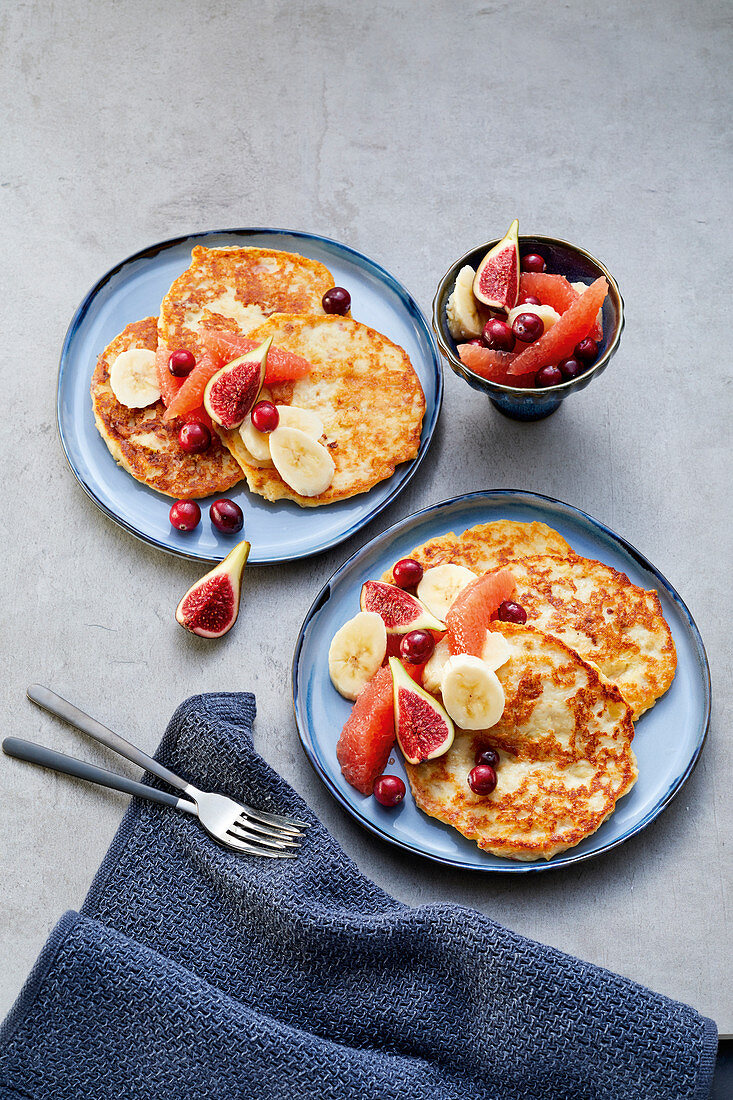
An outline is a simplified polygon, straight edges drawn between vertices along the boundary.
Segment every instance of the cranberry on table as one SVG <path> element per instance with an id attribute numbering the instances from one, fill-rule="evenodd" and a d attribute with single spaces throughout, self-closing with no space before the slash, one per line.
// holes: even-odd
<path id="1" fill-rule="evenodd" d="M 545 271 L 546 265 L 543 257 L 538 254 L 534 254 L 530 253 L 525 255 L 521 258 L 521 270 L 525 272 L 541 273 Z"/>
<path id="2" fill-rule="evenodd" d="M 563 381 L 563 375 L 559 367 L 549 365 L 538 370 L 535 376 L 535 386 L 538 388 L 545 388 L 557 385 Z"/>
<path id="3" fill-rule="evenodd" d="M 517 303 L 519 305 L 540 305 L 541 303 L 539 299 L 531 295 L 525 294 L 521 295 Z"/>
<path id="4" fill-rule="evenodd" d="M 521 625 L 527 622 L 527 614 L 525 609 L 519 604 L 514 601 L 505 601 L 499 606 L 498 613 L 498 618 L 502 621 Z"/>
<path id="5" fill-rule="evenodd" d="M 423 568 L 416 560 L 407 558 L 399 560 L 393 568 L 393 576 L 395 585 L 403 589 L 415 588 L 422 578 L 423 574 Z"/>
<path id="6" fill-rule="evenodd" d="M 169 357 L 168 366 L 170 373 L 175 377 L 184 377 L 188 376 L 195 366 L 196 361 L 194 355 L 188 350 L 183 349 L 173 351 Z"/>
<path id="7" fill-rule="evenodd" d="M 201 511 L 197 502 L 190 500 L 179 500 L 172 505 L 169 512 L 169 518 L 172 526 L 182 531 L 190 531 L 196 528 L 200 521 L 201 517 Z"/>
<path id="8" fill-rule="evenodd" d="M 576 377 L 585 370 L 585 365 L 580 363 L 580 361 L 571 357 L 560 362 L 558 366 L 564 380 L 570 380 Z"/>
<path id="9" fill-rule="evenodd" d="M 252 423 L 256 430 L 263 433 L 268 433 L 274 431 L 278 426 L 280 417 L 277 408 L 272 402 L 263 400 L 255 404 L 251 414 Z"/>
<path id="10" fill-rule="evenodd" d="M 428 630 L 416 629 L 405 634 L 402 638 L 400 644 L 400 654 L 407 663 L 419 664 L 428 660 L 434 651 L 435 643 L 433 636 Z"/>
<path id="11" fill-rule="evenodd" d="M 497 784 L 497 776 L 493 767 L 485 764 L 479 764 L 472 769 L 468 777 L 468 782 L 469 786 L 474 793 L 478 795 L 488 795 L 494 790 Z"/>
<path id="12" fill-rule="evenodd" d="M 499 762 L 499 754 L 493 749 L 489 748 L 485 748 L 477 751 L 475 755 L 475 765 L 487 765 L 495 769 Z"/>
<path id="13" fill-rule="evenodd" d="M 525 343 L 533 343 L 543 335 L 544 331 L 544 324 L 541 318 L 536 314 L 529 312 L 519 314 L 514 320 L 512 327 L 512 331 L 515 337 Z"/>
<path id="14" fill-rule="evenodd" d="M 221 533 L 230 534 L 239 532 L 243 527 L 244 522 L 242 510 L 236 503 L 227 498 L 222 498 L 211 504 L 209 512 L 212 523 Z"/>
<path id="15" fill-rule="evenodd" d="M 393 807 L 397 805 L 404 799 L 406 791 L 405 785 L 400 777 L 389 775 L 382 775 L 376 779 L 373 790 L 374 796 L 381 805 L 388 807 Z"/>
<path id="16" fill-rule="evenodd" d="M 332 288 L 323 295 L 322 302 L 323 308 L 327 314 L 345 315 L 349 311 L 351 303 L 351 298 L 349 293 L 345 288 L 336 286 Z"/>
<path id="17" fill-rule="evenodd" d="M 208 427 L 204 424 L 198 421 L 191 421 L 183 425 L 179 432 L 179 442 L 182 449 L 189 454 L 197 454 L 205 452 L 211 444 L 211 433 Z"/>
<path id="18" fill-rule="evenodd" d="M 587 337 L 574 348 L 574 357 L 587 365 L 595 361 L 598 353 L 598 345 L 596 341 L 589 337 Z"/>
<path id="19" fill-rule="evenodd" d="M 483 342 L 486 347 L 492 350 L 509 352 L 514 349 L 515 341 L 515 336 L 511 329 L 507 323 L 497 318 L 491 318 L 484 327 L 482 337 Z"/>

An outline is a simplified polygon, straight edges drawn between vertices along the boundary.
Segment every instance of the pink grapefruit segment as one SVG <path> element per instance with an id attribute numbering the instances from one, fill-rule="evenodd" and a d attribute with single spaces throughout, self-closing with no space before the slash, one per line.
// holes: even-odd
<path id="1" fill-rule="evenodd" d="M 199 356 L 195 367 L 185 380 L 169 406 L 166 419 L 176 416 L 181 416 L 202 404 L 204 391 L 208 382 L 219 369 L 228 363 L 254 349 L 260 342 L 234 333 L 204 329 L 200 333 L 204 351 Z M 271 347 L 267 357 L 265 384 L 294 380 L 308 374 L 311 369 L 310 361 L 283 349 Z"/>
<path id="2" fill-rule="evenodd" d="M 597 314 L 608 292 L 608 285 L 605 277 L 601 277 L 593 283 L 570 305 L 553 327 L 549 329 L 534 343 L 525 348 L 507 367 L 508 376 L 534 374 L 543 366 L 555 364 L 571 356 L 576 345 L 590 333 L 595 323 Z"/>
<path id="3" fill-rule="evenodd" d="M 476 344 L 467 343 L 458 345 L 458 354 L 463 364 L 476 374 L 488 380 L 501 384 L 524 388 L 533 385 L 533 380 L 528 377 L 518 377 L 509 375 L 508 370 L 509 365 L 517 356 L 513 353 L 494 351 Z"/>
<path id="4" fill-rule="evenodd" d="M 384 772 L 395 740 L 393 686 L 392 674 L 388 665 L 381 667 L 357 697 L 352 711 L 343 728 L 336 749 L 337 757 L 343 774 L 348 783 L 363 794 L 372 795 L 375 779 Z"/>
<path id="5" fill-rule="evenodd" d="M 541 303 L 549 305 L 562 315 L 579 296 L 578 292 L 564 276 L 546 273 L 523 273 L 521 277 L 520 293 L 537 297 Z M 600 341 L 603 335 L 602 322 L 597 318 L 595 324 L 589 335 L 595 340 Z"/>
<path id="6" fill-rule="evenodd" d="M 183 380 L 172 375 L 168 367 L 168 363 L 170 352 L 164 345 L 159 345 L 156 351 L 156 370 L 163 403 L 168 408 L 175 398 Z"/>
<path id="7" fill-rule="evenodd" d="M 465 653 L 481 657 L 486 641 L 486 633 L 499 606 L 513 594 L 516 582 L 510 567 L 504 567 L 483 575 L 463 589 L 451 606 L 446 617 L 448 643 L 452 654 Z"/>

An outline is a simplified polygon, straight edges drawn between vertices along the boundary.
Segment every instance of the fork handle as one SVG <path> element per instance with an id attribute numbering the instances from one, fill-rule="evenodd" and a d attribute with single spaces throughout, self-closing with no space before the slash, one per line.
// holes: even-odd
<path id="1" fill-rule="evenodd" d="M 179 790 L 185 790 L 189 784 L 135 746 L 49 689 L 39 684 L 32 684 L 27 689 L 27 695 L 30 700 L 49 712 L 61 718 L 106 746 Z"/>
<path id="2" fill-rule="evenodd" d="M 13 737 L 6 737 L 2 743 L 2 749 L 9 756 L 129 794 L 138 796 L 154 802 L 195 813 L 194 804 L 171 793 L 154 789 L 136 781 L 34 743 Z"/>

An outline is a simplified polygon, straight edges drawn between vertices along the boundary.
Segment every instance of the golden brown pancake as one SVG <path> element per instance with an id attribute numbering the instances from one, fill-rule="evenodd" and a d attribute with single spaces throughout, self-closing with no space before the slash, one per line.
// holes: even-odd
<path id="1" fill-rule="evenodd" d="M 511 659 L 496 671 L 507 699 L 500 721 L 487 731 L 457 731 L 453 745 L 443 757 L 417 765 L 405 765 L 415 801 L 424 812 L 454 827 L 482 849 L 497 855 L 525 861 L 548 858 L 573 846 L 596 831 L 637 779 L 637 766 L 631 746 L 634 734 L 630 709 L 618 689 L 563 642 L 535 628 L 495 623 L 508 642 Z M 490 747 L 499 753 L 496 788 L 489 796 L 474 795 L 467 783 L 477 750 Z"/>
<path id="2" fill-rule="evenodd" d="M 416 548 L 407 556 L 416 560 L 426 569 L 439 564 L 450 563 L 461 565 L 479 574 L 520 557 L 545 553 L 560 555 L 572 553 L 572 549 L 562 536 L 547 525 L 540 522 L 523 523 L 509 520 L 499 520 L 467 529 L 459 536 L 450 532 L 432 539 Z M 394 582 L 391 568 L 381 578 L 388 583 Z"/>
<path id="3" fill-rule="evenodd" d="M 517 582 L 514 599 L 526 609 L 529 623 L 558 637 L 599 668 L 608 679 L 616 683 L 632 709 L 634 721 L 670 687 L 676 670 L 676 652 L 670 629 L 665 621 L 656 591 L 647 591 L 633 584 L 626 575 L 598 561 L 568 554 L 563 557 L 551 555 L 530 556 L 508 562 Z"/>
<path id="4" fill-rule="evenodd" d="M 301 497 L 286 484 L 274 468 L 255 467 L 237 431 L 219 433 L 240 464 L 251 490 L 269 500 L 289 499 L 307 508 L 326 504 L 362 493 L 393 474 L 397 464 L 414 459 L 418 452 L 425 401 L 420 382 L 405 351 L 380 333 L 345 316 L 300 316 L 283 314 L 275 316 L 247 335 L 261 342 L 271 335 L 276 346 L 306 358 L 312 364 L 310 373 L 297 381 L 268 386 L 275 403 L 298 406 L 316 412 L 324 424 L 323 444 L 327 446 L 336 467 L 332 484 L 316 497 Z"/>
<path id="5" fill-rule="evenodd" d="M 130 324 L 109 345 L 99 357 L 91 382 L 91 395 L 96 425 L 114 459 L 137 480 L 164 494 L 177 498 L 196 498 L 227 490 L 241 479 L 241 469 L 214 434 L 209 451 L 198 455 L 187 455 L 180 447 L 178 436 L 181 420 L 163 421 L 165 408 L 161 400 L 146 408 L 132 409 L 121 404 L 112 392 L 109 382 L 110 368 L 119 354 L 132 348 L 157 349 L 157 318 L 149 317 Z"/>
<path id="6" fill-rule="evenodd" d="M 321 296 L 334 285 L 333 276 L 324 265 L 297 254 L 255 247 L 206 248 L 197 245 L 192 251 L 192 264 L 176 279 L 162 303 L 158 324 L 159 343 L 169 350 L 188 349 L 197 357 L 202 351 L 198 330 L 199 326 L 236 331 L 247 334 L 274 313 L 324 314 Z"/>

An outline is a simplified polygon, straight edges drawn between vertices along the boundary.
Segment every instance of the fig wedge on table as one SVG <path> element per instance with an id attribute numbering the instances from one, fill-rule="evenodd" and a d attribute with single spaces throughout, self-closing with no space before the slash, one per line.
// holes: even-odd
<path id="1" fill-rule="evenodd" d="M 235 623 L 239 611 L 242 575 L 250 552 L 250 543 L 242 540 L 220 564 L 195 583 L 182 598 L 176 610 L 176 621 L 192 633 L 204 638 L 218 638 L 227 633 Z"/>

